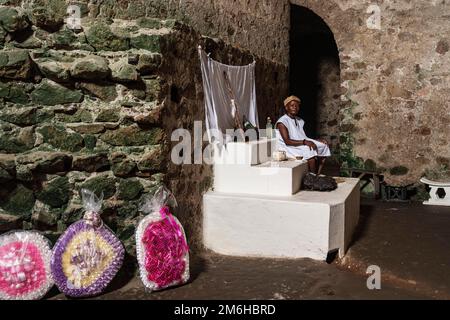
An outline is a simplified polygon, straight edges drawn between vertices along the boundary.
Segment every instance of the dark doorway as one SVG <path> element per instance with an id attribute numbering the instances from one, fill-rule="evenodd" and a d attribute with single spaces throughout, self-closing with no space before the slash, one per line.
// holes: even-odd
<path id="1" fill-rule="evenodd" d="M 302 105 L 299 116 L 305 120 L 305 132 L 310 138 L 326 137 L 333 146 L 337 142 L 339 121 L 338 120 L 339 106 L 340 66 L 338 49 L 332 32 L 323 19 L 307 8 L 291 4 L 290 55 L 290 93 L 301 97 Z"/>

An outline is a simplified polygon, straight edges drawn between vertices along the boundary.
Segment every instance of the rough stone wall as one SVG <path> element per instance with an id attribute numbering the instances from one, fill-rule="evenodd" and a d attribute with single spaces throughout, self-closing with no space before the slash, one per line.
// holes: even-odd
<path id="1" fill-rule="evenodd" d="M 365 12 L 373 1 L 359 1 L 341 0 L 323 2 L 298 0 L 291 2 L 308 7 L 324 19 L 334 33 L 340 54 L 341 66 L 342 104 L 340 125 L 341 137 L 341 158 L 343 162 L 355 166 L 363 166 L 383 170 L 388 183 L 396 185 L 406 185 L 410 183 L 417 183 L 418 178 L 425 173 L 436 172 L 446 176 L 449 168 L 450 153 L 449 142 L 446 138 L 450 133 L 450 128 L 448 118 L 450 110 L 448 106 L 450 73 L 448 35 L 450 31 L 449 14 L 450 4 L 446 1 L 374 1 L 379 5 L 381 17 L 381 29 L 368 29 L 366 21 L 372 14 Z"/>
<path id="2" fill-rule="evenodd" d="M 3 48 L 0 52 L 0 184 L 1 230 L 20 227 L 39 229 L 54 241 L 68 225 L 81 217 L 83 213 L 78 190 L 85 188 L 104 193 L 104 208 L 102 217 L 124 242 L 132 253 L 134 226 L 138 216 L 137 206 L 145 193 L 154 191 L 167 174 L 166 150 L 169 146 L 161 120 L 161 111 L 164 107 L 163 78 L 158 69 L 162 60 L 160 43 L 174 30 L 174 21 L 145 20 L 137 22 L 123 21 L 98 21 L 83 20 L 83 29 L 76 33 L 62 24 L 62 17 L 38 7 L 26 10 L 16 7 L 0 6 L 0 28 L 5 34 Z"/>
<path id="3" fill-rule="evenodd" d="M 134 253 L 134 228 L 139 219 L 138 207 L 144 195 L 153 192 L 164 181 L 173 191 L 180 205 L 175 212 L 184 226 L 193 250 L 201 249 L 202 195 L 211 185 L 212 169 L 204 164 L 175 166 L 170 160 L 171 147 L 178 142 L 170 142 L 171 132 L 176 128 L 192 129 L 194 120 L 204 120 L 203 96 L 197 47 L 200 43 L 216 59 L 225 63 L 246 64 L 254 60 L 251 54 L 199 34 L 189 27 L 175 21 L 146 18 L 133 20 L 94 18 L 96 7 L 86 7 L 82 21 L 82 28 L 76 32 L 65 25 L 63 19 L 67 3 L 54 0 L 42 0 L 39 5 L 16 7 L 20 2 L 8 1 L 0 2 L 9 6 L 0 6 L 0 30 L 2 34 L 0 56 L 0 232 L 18 228 L 42 230 L 51 240 L 56 240 L 69 224 L 82 217 L 82 211 L 79 190 L 84 187 L 103 193 L 105 198 L 102 217 L 124 242 L 130 255 Z M 283 82 L 275 85 L 267 80 L 286 73 L 285 67 L 263 59 L 257 58 L 258 87 L 262 92 L 261 110 L 267 110 L 273 97 L 286 88 Z"/>
<path id="4" fill-rule="evenodd" d="M 252 51 L 254 55 L 286 65 L 288 61 L 288 44 L 287 39 L 289 28 L 289 1 L 265 0 L 165 0 L 103 0 L 101 1 L 92 1 L 95 12 L 98 16 L 131 19 L 135 19 L 143 16 L 156 17 L 173 17 L 183 20 L 203 34 L 213 37 L 217 37 L 234 46 Z M 88 0 L 81 0 L 80 2 L 88 3 Z"/>

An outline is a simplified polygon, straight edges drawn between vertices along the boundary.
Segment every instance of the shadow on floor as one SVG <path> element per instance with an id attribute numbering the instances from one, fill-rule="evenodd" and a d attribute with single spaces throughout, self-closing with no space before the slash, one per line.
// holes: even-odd
<path id="1" fill-rule="evenodd" d="M 130 282 L 138 273 L 138 268 L 136 258 L 127 254 L 126 254 L 123 265 L 117 274 L 106 289 L 105 293 L 113 292 L 122 288 Z"/>
<path id="2" fill-rule="evenodd" d="M 350 247 L 356 242 L 363 238 L 366 234 L 368 231 L 369 226 L 371 221 L 371 219 L 375 210 L 375 204 L 370 202 L 362 202 L 360 208 L 360 215 L 358 224 L 356 228 L 349 246 Z"/>
<path id="3" fill-rule="evenodd" d="M 194 256 L 189 258 L 193 259 L 192 260 L 190 264 L 190 278 L 189 282 L 191 282 L 197 279 L 199 275 L 206 271 L 207 267 L 206 266 L 206 262 L 203 257 L 194 253 Z"/>

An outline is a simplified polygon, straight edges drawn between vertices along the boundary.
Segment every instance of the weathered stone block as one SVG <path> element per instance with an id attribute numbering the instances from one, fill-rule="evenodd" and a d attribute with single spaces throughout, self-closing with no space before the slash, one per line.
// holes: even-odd
<path id="1" fill-rule="evenodd" d="M 15 40 L 10 42 L 14 47 L 24 49 L 36 49 L 41 48 L 44 44 L 42 40 L 37 37 L 36 37 L 35 33 L 32 33 L 28 35 L 26 31 L 24 33 L 22 30 L 20 37 L 15 38 Z"/>
<path id="2" fill-rule="evenodd" d="M 91 55 L 84 58 L 80 58 L 74 62 L 70 70 L 71 76 L 75 78 L 88 80 L 91 81 L 104 79 L 109 76 L 111 71 L 109 67 L 108 61 L 104 58 L 99 56 Z"/>
<path id="3" fill-rule="evenodd" d="M 119 182 L 118 191 L 118 199 L 128 200 L 132 200 L 137 198 L 142 192 L 143 191 L 143 187 L 140 181 L 136 179 L 124 179 Z"/>
<path id="4" fill-rule="evenodd" d="M 138 163 L 137 166 L 140 171 L 157 171 L 161 170 L 165 161 L 165 158 L 162 150 L 162 146 L 156 146 L 153 148 L 148 152 L 143 155 L 141 159 Z"/>
<path id="5" fill-rule="evenodd" d="M 72 170 L 78 171 L 93 172 L 100 171 L 100 170 L 109 168 L 110 164 L 107 153 L 98 153 L 98 154 L 74 156 L 72 164 Z"/>
<path id="6" fill-rule="evenodd" d="M 32 213 L 31 220 L 33 227 L 33 229 L 45 231 L 57 225 L 59 214 L 58 216 L 59 211 L 53 212 L 57 210 L 52 210 L 47 206 L 43 205 L 38 205 L 36 204 L 34 209 Z"/>
<path id="7" fill-rule="evenodd" d="M 141 34 L 137 36 L 130 38 L 130 43 L 131 47 L 139 49 L 142 49 L 157 53 L 161 52 L 160 41 L 160 35 L 152 34 Z"/>
<path id="8" fill-rule="evenodd" d="M 153 125 L 159 123 L 161 119 L 161 107 L 160 109 L 159 107 L 154 109 L 147 113 L 137 114 L 139 115 L 134 116 L 133 120 L 137 123 L 141 125 Z"/>
<path id="9" fill-rule="evenodd" d="M 92 150 L 96 147 L 97 139 L 94 135 L 90 134 L 88 134 L 84 136 L 84 140 L 86 149 L 91 150 Z"/>
<path id="10" fill-rule="evenodd" d="M 115 84 L 105 83 L 82 83 L 81 82 L 80 87 L 88 93 L 104 101 L 109 102 L 114 101 L 117 97 L 118 95 L 116 90 L 116 86 Z"/>
<path id="11" fill-rule="evenodd" d="M 93 121 L 93 118 L 91 112 L 85 109 L 79 109 L 73 114 L 57 114 L 56 117 L 58 121 L 64 122 L 68 122 L 72 123 L 81 122 L 89 123 Z"/>
<path id="12" fill-rule="evenodd" d="M 116 192 L 116 178 L 103 174 L 89 179 L 84 182 L 81 187 L 92 191 L 99 196 L 103 191 L 104 199 L 107 199 L 113 196 Z"/>
<path id="13" fill-rule="evenodd" d="M 26 220 L 30 218 L 35 201 L 35 198 L 32 191 L 20 184 L 15 187 L 15 188 L 7 197 L 0 199 L 0 206 L 8 213 L 12 215 L 20 216 Z"/>
<path id="14" fill-rule="evenodd" d="M 123 82 L 128 82 L 137 81 L 139 77 L 139 75 L 137 71 L 135 66 L 128 64 L 128 63 L 127 59 L 122 59 L 112 65 L 111 68 L 112 72 L 111 77 L 114 81 Z"/>
<path id="15" fill-rule="evenodd" d="M 81 134 L 96 134 L 101 133 L 105 131 L 105 127 L 103 124 L 99 123 L 86 124 L 82 123 L 80 124 L 76 123 L 78 124 L 68 124 L 67 127 Z"/>
<path id="16" fill-rule="evenodd" d="M 136 166 L 135 162 L 130 159 L 128 159 L 126 155 L 122 153 L 121 153 L 116 152 L 111 155 L 112 169 L 114 175 L 120 177 L 124 177 L 128 176 L 133 173 L 136 167 Z"/>
<path id="17" fill-rule="evenodd" d="M 64 27 L 59 31 L 55 33 L 51 34 L 50 38 L 49 39 L 49 46 L 54 48 L 56 49 L 69 50 L 76 49 L 79 45 L 78 37 L 76 35 L 72 30 L 66 27 Z"/>
<path id="18" fill-rule="evenodd" d="M 5 154 L 0 154 L 0 167 L 4 168 L 5 169 L 10 170 L 14 169 L 15 165 L 15 155 Z"/>
<path id="19" fill-rule="evenodd" d="M 20 8 L 16 8 L 1 6 L 0 9 L 0 24 L 4 29 L 10 33 L 19 31 L 28 28 L 29 24 L 27 17 L 24 11 Z"/>
<path id="20" fill-rule="evenodd" d="M 44 182 L 41 191 L 37 193 L 36 198 L 42 202 L 54 208 L 63 206 L 63 205 L 67 204 L 70 195 L 69 190 L 70 190 L 69 179 L 66 177 L 57 177 L 47 182 Z"/>
<path id="21" fill-rule="evenodd" d="M 29 165 L 32 170 L 39 173 L 55 173 L 68 171 L 70 169 L 72 161 L 72 156 L 64 153 L 56 152 L 45 152 L 39 151 L 31 153 L 17 156 L 17 164 L 25 165 Z"/>
<path id="22" fill-rule="evenodd" d="M 64 21 L 64 17 L 66 12 L 65 7 L 66 9 L 65 3 L 61 0 L 58 4 L 58 1 L 52 1 L 53 5 L 49 7 L 39 6 L 34 7 L 31 13 L 31 22 L 38 27 L 52 32 L 57 31 L 63 25 Z"/>
<path id="23" fill-rule="evenodd" d="M 8 101 L 18 104 L 25 104 L 29 103 L 29 97 L 27 93 L 27 88 L 23 85 L 13 82 L 8 83 L 0 82 L 0 98 L 4 98 L 7 102 Z"/>
<path id="24" fill-rule="evenodd" d="M 19 216 L 11 215 L 4 213 L 0 212 L 0 232 L 6 232 L 6 231 L 18 229 L 22 227 L 22 218 Z"/>
<path id="25" fill-rule="evenodd" d="M 45 110 L 38 109 L 29 107 L 30 108 L 24 108 L 8 110 L 5 112 L 0 113 L 0 119 L 7 122 L 13 123 L 20 126 L 30 126 L 51 119 L 52 115 L 52 112 Z"/>
<path id="26" fill-rule="evenodd" d="M 108 108 L 101 111 L 98 115 L 96 119 L 96 121 L 101 122 L 116 122 L 120 120 L 120 109 L 116 108 L 112 109 Z"/>
<path id="27" fill-rule="evenodd" d="M 134 201 L 126 201 L 117 209 L 117 214 L 120 219 L 120 221 L 124 221 L 126 220 L 135 218 L 138 214 L 138 204 Z"/>
<path id="28" fill-rule="evenodd" d="M 70 78 L 69 67 L 67 64 L 51 60 L 52 59 L 44 58 L 42 59 L 38 59 L 34 60 L 40 71 L 44 76 L 50 79 L 61 82 L 67 82 Z"/>
<path id="29" fill-rule="evenodd" d="M 16 179 L 21 182 L 32 182 L 34 178 L 31 166 L 26 165 L 22 165 L 18 164 L 16 168 Z"/>
<path id="30" fill-rule="evenodd" d="M 7 154 L 1 154 L 0 152 L 0 183 L 4 183 L 6 182 L 14 179 L 16 174 L 15 155 Z"/>
<path id="31" fill-rule="evenodd" d="M 104 50 L 105 51 L 125 51 L 129 49 L 128 39 L 119 36 L 113 33 L 109 25 L 105 23 L 101 22 L 95 24 L 86 31 L 86 36 L 88 43 L 92 46 L 98 51 Z"/>
<path id="32" fill-rule="evenodd" d="M 172 29 L 180 25 L 181 25 L 180 22 L 174 19 L 169 19 L 162 21 L 162 23 L 163 27 L 167 28 Z"/>
<path id="33" fill-rule="evenodd" d="M 19 153 L 27 151 L 33 148 L 35 140 L 33 129 L 32 126 L 28 128 L 24 128 L 2 133 L 0 135 L 0 152 L 9 153 Z"/>
<path id="34" fill-rule="evenodd" d="M 53 105 L 74 103 L 78 103 L 83 100 L 83 96 L 80 91 L 72 90 L 61 85 L 53 81 L 47 79 L 43 79 L 42 81 L 31 94 L 32 101 L 37 104 L 53 106 Z"/>
<path id="35" fill-rule="evenodd" d="M 123 127 L 113 131 L 109 131 L 101 135 L 100 139 L 109 144 L 117 146 L 136 146 L 157 144 L 161 142 L 164 136 L 164 131 L 160 128 L 154 128 L 146 130 L 134 125 L 127 127 Z"/>
<path id="36" fill-rule="evenodd" d="M 62 212 L 61 220 L 64 224 L 69 225 L 79 220 L 83 217 L 84 211 L 84 209 L 81 204 L 81 200 L 77 202 L 73 201 L 70 202 L 70 203 L 63 213 Z"/>
<path id="37" fill-rule="evenodd" d="M 28 108 L 24 109 L 20 108 L 20 109 L 11 110 L 7 110 L 4 112 L 0 113 L 0 120 L 1 120 L 19 125 L 31 125 L 35 124 L 36 113 L 37 109 L 35 108 Z"/>
<path id="38" fill-rule="evenodd" d="M 44 142 L 49 144 L 56 148 L 61 150 L 70 151 L 74 152 L 82 149 L 84 145 L 83 137 L 77 133 L 72 133 L 65 131 L 62 127 L 51 125 L 47 125 L 42 127 L 37 130 L 43 137 Z"/>
<path id="39" fill-rule="evenodd" d="M 162 23 L 160 19 L 155 18 L 151 18 L 144 17 L 137 19 L 137 21 L 136 22 L 139 27 L 143 28 L 158 29 L 162 27 Z"/>
<path id="40" fill-rule="evenodd" d="M 19 80 L 26 80 L 30 78 L 31 74 L 31 60 L 29 56 L 28 50 L 16 49 L 18 50 L 10 50 L 0 51 L 0 78 L 3 78 Z"/>

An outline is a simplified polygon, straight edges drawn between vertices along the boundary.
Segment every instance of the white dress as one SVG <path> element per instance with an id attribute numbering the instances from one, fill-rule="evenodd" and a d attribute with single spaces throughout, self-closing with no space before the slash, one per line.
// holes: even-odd
<path id="1" fill-rule="evenodd" d="M 303 129 L 304 125 L 304 120 L 298 117 L 292 118 L 285 114 L 278 120 L 276 124 L 281 123 L 287 128 L 289 134 L 289 138 L 293 140 L 297 140 L 301 141 L 304 139 L 311 141 L 315 143 L 317 147 L 317 151 L 312 149 L 308 146 L 303 145 L 299 146 L 287 146 L 278 130 L 276 130 L 277 139 L 278 147 L 277 145 L 279 151 L 286 151 L 287 156 L 293 158 L 300 156 L 304 159 L 309 159 L 316 156 L 323 157 L 327 157 L 331 156 L 329 146 L 321 142 L 307 137 Z"/>

